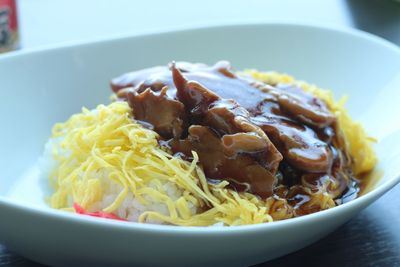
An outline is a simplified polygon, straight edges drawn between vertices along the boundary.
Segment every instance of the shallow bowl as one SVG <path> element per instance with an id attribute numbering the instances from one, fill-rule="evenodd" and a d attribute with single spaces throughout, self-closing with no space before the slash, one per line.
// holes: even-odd
<path id="1" fill-rule="evenodd" d="M 38 262 L 55 266 L 207 266 L 246 266 L 266 261 L 302 248 L 328 234 L 381 196 L 400 181 L 400 130 L 398 97 L 400 88 L 400 49 L 377 37 L 358 31 L 292 23 L 264 23 L 191 29 L 124 37 L 11 53 L 0 57 L 0 119 L 1 123 L 0 186 L 0 242 L 24 256 Z M 45 203 L 46 179 L 38 167 L 38 161 L 53 124 L 66 119 L 84 106 L 92 108 L 101 103 L 108 103 L 110 92 L 108 84 L 111 78 L 128 71 L 179 60 L 213 63 L 221 59 L 230 60 L 236 69 L 253 68 L 285 72 L 325 88 L 331 88 L 337 97 L 345 94 L 350 97 L 347 106 L 352 116 L 363 123 L 369 134 L 378 139 L 376 150 L 380 160 L 377 169 L 383 172 L 383 176 L 371 191 L 355 200 L 335 208 L 298 218 L 265 224 L 234 227 L 182 227 L 128 223 L 76 215 L 51 209 Z"/>

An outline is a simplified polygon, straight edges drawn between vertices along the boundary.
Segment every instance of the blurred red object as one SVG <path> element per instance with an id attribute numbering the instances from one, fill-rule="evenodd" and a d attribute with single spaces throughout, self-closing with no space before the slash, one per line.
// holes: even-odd
<path id="1" fill-rule="evenodd" d="M 16 4 L 16 0 L 0 0 L 0 53 L 12 50 L 18 48 L 19 43 L 18 28 L 18 24 Z"/>

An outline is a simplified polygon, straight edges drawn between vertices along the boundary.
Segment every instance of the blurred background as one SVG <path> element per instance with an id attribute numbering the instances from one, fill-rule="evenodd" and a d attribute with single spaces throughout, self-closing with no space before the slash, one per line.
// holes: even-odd
<path id="1" fill-rule="evenodd" d="M 218 0 L 187 1 L 177 0 L 153 0 L 141 1 L 117 0 L 113 1 L 101 0 L 17 0 L 19 26 L 20 48 L 30 48 L 59 43 L 128 34 L 136 34 L 144 32 L 186 27 L 266 20 L 280 20 L 303 21 L 319 24 L 328 24 L 340 27 L 354 27 L 378 35 L 400 45 L 400 2 L 395 0 L 245 0 Z M 6 2 L 12 0 L 0 0 Z"/>
<path id="2" fill-rule="evenodd" d="M 19 39 L 15 49 L 31 49 L 80 41 L 85 41 L 116 36 L 200 26 L 247 22 L 255 22 L 276 20 L 305 22 L 318 25 L 329 25 L 335 27 L 349 27 L 365 31 L 382 37 L 400 46 L 400 1 L 391 0 L 223 0 L 184 1 L 180 0 L 116 0 L 112 1 L 100 0 L 17 0 L 18 20 L 18 35 L 9 31 L 14 24 L 5 17 L 9 15 L 9 10 L 1 9 L 2 4 L 14 2 L 10 0 L 0 0 L 0 44 L 7 43 L 12 48 L 11 42 L 19 35 Z M 400 202 L 400 187 L 397 187 L 345 225 L 329 236 L 307 248 L 284 257 L 258 266 L 292 266 L 296 265 L 315 266 L 400 266 L 400 210 L 398 206 Z M 22 258 L 0 245 L 0 266 L 41 266 Z M 376 214 L 375 209 L 382 212 Z"/>

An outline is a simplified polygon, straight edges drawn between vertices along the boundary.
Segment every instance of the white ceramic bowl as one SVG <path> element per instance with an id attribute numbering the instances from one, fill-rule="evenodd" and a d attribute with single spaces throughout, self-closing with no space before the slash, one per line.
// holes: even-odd
<path id="1" fill-rule="evenodd" d="M 164 265 L 183 266 L 241 266 L 259 263 L 299 249 L 321 238 L 348 220 L 398 183 L 400 179 L 400 128 L 398 116 L 400 109 L 398 102 L 400 83 L 400 53 L 397 47 L 381 39 L 362 32 L 296 24 L 268 23 L 258 24 L 214 27 L 126 37 L 31 51 L 18 52 L 0 57 L 0 120 L 1 124 L 0 185 L 0 241 L 24 256 L 45 264 L 61 266 L 109 266 L 113 265 L 158 266 Z M 70 214 L 48 208 L 43 199 L 46 189 L 46 180 L 37 168 L 37 162 L 52 126 L 55 122 L 64 120 L 84 106 L 92 108 L 101 103 L 107 103 L 110 92 L 108 82 L 112 78 L 127 71 L 167 63 L 172 60 L 182 60 L 212 63 L 220 59 L 230 60 L 237 69 L 254 68 L 286 72 L 334 91 L 337 96 L 347 93 L 350 97 L 348 107 L 352 115 L 363 123 L 370 134 L 378 138 L 379 142 L 376 147 L 380 160 L 378 168 L 384 170 L 384 176 L 372 191 L 353 201 L 329 210 L 298 218 L 266 224 L 225 228 L 206 228 L 147 225 L 106 220 Z"/>

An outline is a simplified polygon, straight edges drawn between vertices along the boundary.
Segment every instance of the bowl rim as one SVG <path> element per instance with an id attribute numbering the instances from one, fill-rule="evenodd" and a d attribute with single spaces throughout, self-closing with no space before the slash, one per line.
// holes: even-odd
<path id="1" fill-rule="evenodd" d="M 244 234 L 252 232 L 267 231 L 285 227 L 293 227 L 292 224 L 307 224 L 313 222 L 327 219 L 347 210 L 357 209 L 362 206 L 370 203 L 388 191 L 400 182 L 400 172 L 388 180 L 381 184 L 377 185 L 369 192 L 353 200 L 330 209 L 307 215 L 286 220 L 250 225 L 245 225 L 229 227 L 191 226 L 158 225 L 154 224 L 147 224 L 132 222 L 124 222 L 87 216 L 76 216 L 76 214 L 49 208 L 44 208 L 36 206 L 28 206 L 21 201 L 17 201 L 0 194 L 0 209 L 7 208 L 15 209 L 21 212 L 36 216 L 42 216 L 48 219 L 54 219 L 71 223 L 90 225 L 98 227 L 105 227 L 109 230 L 141 231 L 149 233 L 183 235 L 199 235 L 210 234 L 214 235 L 239 234 Z M 318 24 L 301 21 L 279 21 L 275 20 L 273 21 L 231 23 L 214 25 L 183 27 L 168 29 L 148 31 L 144 33 L 124 34 L 78 41 L 66 42 L 18 51 L 11 52 L 4 55 L 0 55 L 0 62 L 27 55 L 74 48 L 97 45 L 106 42 L 120 42 L 157 35 L 179 34 L 196 31 L 217 30 L 222 30 L 236 28 L 272 27 L 307 28 L 316 31 L 328 31 L 334 34 L 340 34 L 365 40 L 384 47 L 395 53 L 400 62 L 400 47 L 382 38 L 360 30 L 326 24 Z"/>
<path id="2" fill-rule="evenodd" d="M 105 36 L 93 37 L 77 40 L 58 42 L 46 45 L 42 45 L 30 48 L 24 48 L 21 50 L 16 50 L 1 54 L 0 55 L 0 60 L 6 59 L 27 54 L 45 52 L 61 49 L 83 47 L 89 45 L 93 45 L 107 42 L 118 41 L 118 42 L 136 38 L 143 38 L 156 35 L 171 34 L 177 34 L 194 31 L 211 30 L 219 30 L 231 28 L 262 27 L 276 26 L 281 27 L 291 27 L 308 28 L 314 30 L 321 30 L 333 32 L 340 34 L 351 35 L 363 39 L 367 39 L 375 43 L 382 45 L 395 52 L 400 53 L 400 46 L 397 45 L 381 37 L 362 30 L 341 25 L 324 22 L 320 22 L 301 20 L 281 20 L 277 19 L 267 20 L 250 20 L 235 22 L 203 24 L 188 26 L 180 26 L 147 30 L 131 32 L 132 33 L 116 33 Z"/>

